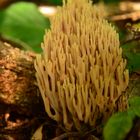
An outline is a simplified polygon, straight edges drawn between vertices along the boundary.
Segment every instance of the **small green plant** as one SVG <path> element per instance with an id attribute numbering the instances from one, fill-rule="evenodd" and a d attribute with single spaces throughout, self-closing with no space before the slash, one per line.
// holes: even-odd
<path id="1" fill-rule="evenodd" d="M 129 108 L 128 110 L 124 112 L 120 112 L 113 115 L 112 116 L 108 121 L 105 126 L 103 132 L 104 140 L 124 140 L 126 137 L 128 133 L 129 133 L 133 126 L 133 122 L 136 117 L 140 117 L 140 97 L 138 96 L 136 96 L 129 99 Z"/>
<path id="2" fill-rule="evenodd" d="M 124 42 L 122 41 L 123 42 L 121 46 L 123 49 L 123 54 L 125 58 L 126 58 L 128 63 L 127 62 L 127 66 L 128 68 L 130 73 L 132 73 L 140 70 L 140 46 L 139 48 L 140 42 L 139 43 L 140 37 L 140 24 L 139 22 L 135 24 L 131 24 L 127 23 L 125 27 L 126 33 L 124 34 L 120 37 L 121 39 L 126 38 Z"/>
<path id="3" fill-rule="evenodd" d="M 27 50 L 32 50 L 36 52 L 41 52 L 40 42 L 44 41 L 43 40 L 43 36 L 45 32 L 45 29 L 47 29 L 50 27 L 50 23 L 48 19 L 43 16 L 39 11 L 36 5 L 32 3 L 24 2 L 19 2 L 11 5 L 5 9 L 4 10 L 0 10 L 0 33 L 3 38 L 10 40 L 17 43 L 21 45 Z"/>

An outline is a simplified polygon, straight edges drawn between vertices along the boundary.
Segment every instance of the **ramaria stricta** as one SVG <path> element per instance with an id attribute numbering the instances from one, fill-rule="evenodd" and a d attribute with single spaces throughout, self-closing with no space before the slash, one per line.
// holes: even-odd
<path id="1" fill-rule="evenodd" d="M 103 19 L 102 14 L 97 8 L 93 6 L 89 0 L 68 0 L 66 4 L 65 1 L 62 7 L 58 9 L 58 13 L 51 19 L 51 29 L 47 31 L 44 37 L 44 41 L 42 44 L 43 53 L 38 55 L 35 62 L 36 75 L 39 88 L 45 105 L 45 109 L 49 117 L 56 121 L 62 125 L 68 130 L 76 129 L 80 130 L 83 124 L 88 126 L 95 127 L 97 126 L 99 122 L 105 122 L 111 114 L 115 112 L 124 110 L 127 106 L 127 96 L 125 92 L 128 85 L 129 79 L 129 74 L 126 68 L 126 60 L 122 58 L 122 50 L 119 46 L 119 37 L 114 29 L 107 21 Z"/>

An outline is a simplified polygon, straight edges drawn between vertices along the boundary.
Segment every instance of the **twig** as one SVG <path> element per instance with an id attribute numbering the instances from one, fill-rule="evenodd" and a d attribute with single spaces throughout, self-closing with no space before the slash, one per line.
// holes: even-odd
<path id="1" fill-rule="evenodd" d="M 52 139 L 53 140 L 63 140 L 64 138 L 73 137 L 81 137 L 81 134 L 77 132 L 67 132 L 69 133 L 65 133 Z"/>
<path id="2" fill-rule="evenodd" d="M 80 137 L 78 138 L 83 137 L 90 135 L 93 131 L 97 130 L 95 129 L 93 129 L 84 133 L 78 132 L 73 132 L 63 133 L 63 134 L 52 139 L 53 140 L 63 140 L 64 138 L 71 137 Z"/>
<path id="3" fill-rule="evenodd" d="M 121 45 L 124 45 L 133 41 L 137 41 L 140 40 L 140 35 L 135 37 L 122 42 Z"/>
<path id="4" fill-rule="evenodd" d="M 119 15 L 112 16 L 110 19 L 113 21 L 118 21 L 122 20 L 131 19 L 132 21 L 136 21 L 136 20 L 140 19 L 140 11 L 134 11 L 136 12 L 127 13 Z"/>

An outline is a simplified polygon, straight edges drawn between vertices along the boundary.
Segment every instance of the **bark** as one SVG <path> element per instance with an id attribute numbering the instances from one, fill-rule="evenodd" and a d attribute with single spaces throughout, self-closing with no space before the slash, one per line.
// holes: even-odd
<path id="1" fill-rule="evenodd" d="M 14 140 L 22 140 L 21 138 L 25 139 L 25 136 L 24 138 L 20 136 L 22 135 L 28 135 L 29 136 L 32 130 L 31 128 L 35 129 L 35 126 L 40 124 L 39 123 L 43 120 L 40 121 L 38 116 L 44 116 L 44 105 L 37 86 L 36 87 L 36 82 L 34 64 L 34 55 L 28 52 L 25 52 L 13 47 L 8 44 L 1 42 L 0 43 L 0 139 L 4 139 L 4 138 L 8 140 L 11 136 Z M 13 137 L 13 134 L 17 134 L 15 135 Z M 28 139 L 27 136 L 26 137 L 26 139 L 27 140 Z M 36 120 L 35 122 L 32 120 Z"/>

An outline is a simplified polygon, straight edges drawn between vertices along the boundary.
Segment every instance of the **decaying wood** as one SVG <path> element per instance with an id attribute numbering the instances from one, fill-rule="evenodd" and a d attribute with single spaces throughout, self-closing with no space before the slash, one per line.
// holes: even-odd
<path id="1" fill-rule="evenodd" d="M 26 135 L 23 131 L 28 130 L 29 133 L 31 130 L 32 125 L 37 125 L 31 121 L 37 119 L 40 114 L 44 112 L 44 108 L 41 96 L 40 96 L 38 88 L 36 85 L 36 83 L 34 65 L 33 60 L 34 62 L 34 55 L 30 53 L 25 52 L 13 47 L 6 43 L 0 42 L 0 139 L 10 139 L 11 137 L 15 140 L 22 140 L 22 135 Z M 36 120 L 36 123 L 39 124 L 39 121 Z M 17 136 L 19 137 L 20 135 L 21 139 L 17 138 Z M 17 134 L 15 135 L 13 137 L 13 134 Z M 29 135 L 27 132 L 25 133 Z"/>

